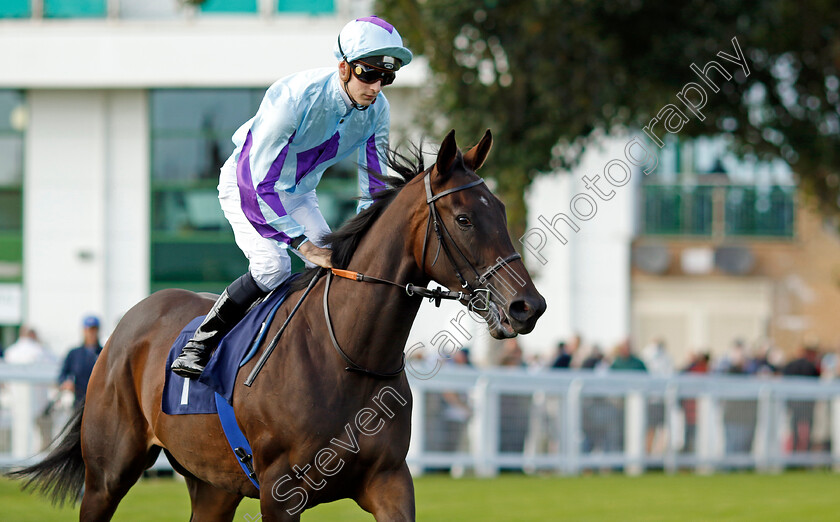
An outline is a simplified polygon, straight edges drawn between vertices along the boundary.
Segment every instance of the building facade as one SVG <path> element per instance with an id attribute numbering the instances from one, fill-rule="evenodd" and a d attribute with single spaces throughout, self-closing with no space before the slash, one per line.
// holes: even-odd
<path id="1" fill-rule="evenodd" d="M 248 264 L 236 246 L 216 200 L 218 169 L 234 148 L 230 138 L 234 130 L 253 115 L 266 88 L 280 77 L 308 68 L 337 66 L 332 51 L 339 31 L 348 20 L 369 14 L 371 3 L 349 0 L 208 0 L 201 2 L 170 0 L 8 0 L 0 3 L 0 48 L 13 51 L 0 54 L 0 202 L 0 342 L 8 346 L 22 321 L 33 325 L 57 353 L 78 341 L 82 316 L 91 313 L 101 315 L 106 336 L 126 310 L 155 290 L 170 286 L 217 292 L 245 270 Z M 327 175 L 318 190 L 325 217 L 335 226 L 355 209 L 355 158 Z M 399 141 L 413 126 L 413 98 L 425 72 L 422 59 L 414 62 L 386 92 L 392 107 L 392 142 Z"/>

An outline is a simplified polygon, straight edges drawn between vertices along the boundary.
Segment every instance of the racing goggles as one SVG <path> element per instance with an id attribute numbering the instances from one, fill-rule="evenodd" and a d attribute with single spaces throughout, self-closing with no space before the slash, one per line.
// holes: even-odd
<path id="1" fill-rule="evenodd" d="M 392 84 L 396 77 L 395 72 L 377 68 L 363 62 L 357 61 L 352 64 L 352 71 L 355 77 L 362 82 L 368 84 L 372 84 L 381 80 L 382 87 Z"/>

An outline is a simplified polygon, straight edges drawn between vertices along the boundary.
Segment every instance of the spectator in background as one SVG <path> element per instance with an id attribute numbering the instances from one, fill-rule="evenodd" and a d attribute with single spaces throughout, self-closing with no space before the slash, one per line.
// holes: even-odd
<path id="1" fill-rule="evenodd" d="M 565 349 L 571 358 L 570 368 L 580 368 L 587 355 L 582 348 L 582 339 L 580 334 L 575 334 L 567 341 Z"/>
<path id="2" fill-rule="evenodd" d="M 671 375 L 674 370 L 674 364 L 667 350 L 665 342 L 662 338 L 654 340 L 642 350 L 641 357 L 649 373 L 653 375 L 665 377 Z"/>
<path id="3" fill-rule="evenodd" d="M 516 339 L 517 338 L 509 338 L 504 341 L 502 353 L 499 362 L 500 366 L 509 367 L 524 367 L 526 366 L 523 355 L 523 352 Z"/>
<path id="4" fill-rule="evenodd" d="M 814 409 L 813 426 L 811 434 L 811 451 L 829 451 L 831 448 L 831 400 L 822 399 L 815 402 Z M 826 351 L 820 359 L 818 366 L 821 380 L 826 384 L 838 377 L 838 353 L 835 346 L 835 350 Z"/>
<path id="5" fill-rule="evenodd" d="M 84 401 L 88 383 L 91 373 L 102 347 L 99 341 L 99 319 L 94 316 L 86 316 L 83 321 L 83 344 L 69 351 L 64 361 L 58 380 L 61 390 L 70 390 L 74 392 L 74 406 L 79 407 Z"/>
<path id="6" fill-rule="evenodd" d="M 472 414 L 472 408 L 470 404 L 469 394 L 465 391 L 447 391 L 442 394 L 444 405 L 443 415 L 444 429 L 446 436 L 446 444 L 442 451 L 461 451 L 465 452 L 469 450 L 467 435 L 467 424 Z M 454 353 L 448 364 L 453 367 L 468 368 L 472 367 L 469 357 L 469 348 L 464 348 Z M 462 468 L 456 475 L 464 473 Z"/>
<path id="7" fill-rule="evenodd" d="M 642 360 L 632 353 L 631 345 L 629 339 L 625 339 L 616 347 L 614 359 L 610 367 L 611 370 L 647 371 L 647 368 Z"/>
<path id="8" fill-rule="evenodd" d="M 686 453 L 694 453 L 696 449 L 697 408 L 697 400 L 685 398 L 680 402 L 683 409 L 685 418 L 685 440 L 683 450 Z M 710 356 L 708 352 L 704 352 L 694 355 L 690 362 L 682 371 L 682 373 L 701 374 L 705 374 L 709 372 L 710 366 Z"/>
<path id="9" fill-rule="evenodd" d="M 572 358 L 571 354 L 567 351 L 567 347 L 565 341 L 560 341 L 557 346 L 555 357 L 551 365 L 551 369 L 568 369 L 571 364 Z"/>
<path id="10" fill-rule="evenodd" d="M 726 454 L 748 453 L 751 451 L 756 428 L 757 412 L 757 401 L 753 399 L 725 399 L 723 409 Z M 746 375 L 746 354 L 743 350 L 743 343 L 736 344 L 727 365 L 726 373 L 733 375 Z"/>
<path id="11" fill-rule="evenodd" d="M 581 369 L 596 370 L 601 368 L 606 365 L 603 352 L 598 345 L 593 345 L 587 356 L 582 362 L 580 366 Z"/>
<path id="12" fill-rule="evenodd" d="M 718 373 L 724 373 L 741 374 L 746 373 L 746 363 L 747 355 L 744 341 L 741 339 L 734 339 L 727 353 L 719 360 L 715 366 L 714 371 Z"/>
<path id="13" fill-rule="evenodd" d="M 56 357 L 40 343 L 36 331 L 24 324 L 20 329 L 18 340 L 7 348 L 5 354 L 5 361 L 10 364 L 24 364 L 53 363 L 57 362 Z"/>
<path id="14" fill-rule="evenodd" d="M 746 373 L 753 375 L 771 375 L 776 373 L 778 369 L 772 361 L 772 355 L 774 351 L 773 344 L 769 341 L 756 344 L 753 348 L 746 364 Z"/>
<path id="15" fill-rule="evenodd" d="M 790 408 L 791 418 L 792 448 L 794 452 L 800 451 L 804 452 L 810 450 L 810 440 L 814 411 L 814 400 L 790 400 L 788 403 Z M 782 374 L 787 376 L 818 378 L 820 374 L 818 366 L 818 348 L 814 345 L 808 344 L 801 348 L 798 357 L 783 367 Z"/>
<path id="16" fill-rule="evenodd" d="M 531 397 L 526 395 L 500 394 L 499 403 L 501 421 L 499 441 L 499 451 L 503 453 L 523 453 L 528 428 Z M 500 365 L 507 368 L 526 368 L 522 350 L 515 337 L 504 340 L 502 354 L 500 360 Z"/>
<path id="17" fill-rule="evenodd" d="M 12 417 L 16 419 L 27 418 L 29 423 L 37 425 L 38 433 L 33 440 L 28 441 L 28 453 L 40 452 L 48 446 L 52 438 L 52 419 L 50 413 L 50 391 L 47 386 L 20 382 L 11 382 L 8 386 L 11 402 Z M 53 364 L 57 362 L 56 357 L 39 341 L 36 330 L 24 324 L 20 329 L 18 340 L 7 348 L 5 354 L 6 363 L 14 365 L 24 365 Z"/>
<path id="18" fill-rule="evenodd" d="M 649 395 L 647 403 L 647 422 L 646 447 L 648 454 L 662 454 L 665 450 L 665 446 L 668 436 L 665 426 L 665 404 L 663 395 Z M 642 359 L 649 373 L 657 377 L 669 377 L 673 372 L 674 366 L 663 339 L 659 338 L 654 340 L 642 350 Z"/>

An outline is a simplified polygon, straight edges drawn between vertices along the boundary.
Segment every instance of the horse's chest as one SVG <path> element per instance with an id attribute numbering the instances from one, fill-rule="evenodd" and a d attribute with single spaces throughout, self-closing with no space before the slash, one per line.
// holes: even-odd
<path id="1" fill-rule="evenodd" d="M 355 400 L 351 398 L 341 398 L 322 402 L 312 401 L 301 405 L 297 432 L 305 436 L 296 441 L 298 452 L 293 449 L 292 453 L 309 454 L 316 468 L 318 459 L 340 461 L 403 460 L 407 450 L 410 437 L 411 397 L 407 388 L 384 386 L 366 400 Z"/>

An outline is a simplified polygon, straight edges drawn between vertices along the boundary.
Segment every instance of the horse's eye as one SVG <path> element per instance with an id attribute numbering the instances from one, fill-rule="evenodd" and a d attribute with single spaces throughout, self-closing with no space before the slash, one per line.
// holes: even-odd
<path id="1" fill-rule="evenodd" d="M 472 226 L 472 223 L 470 219 L 465 215 L 460 215 L 456 217 L 456 221 L 459 226 L 463 228 L 467 228 Z"/>

